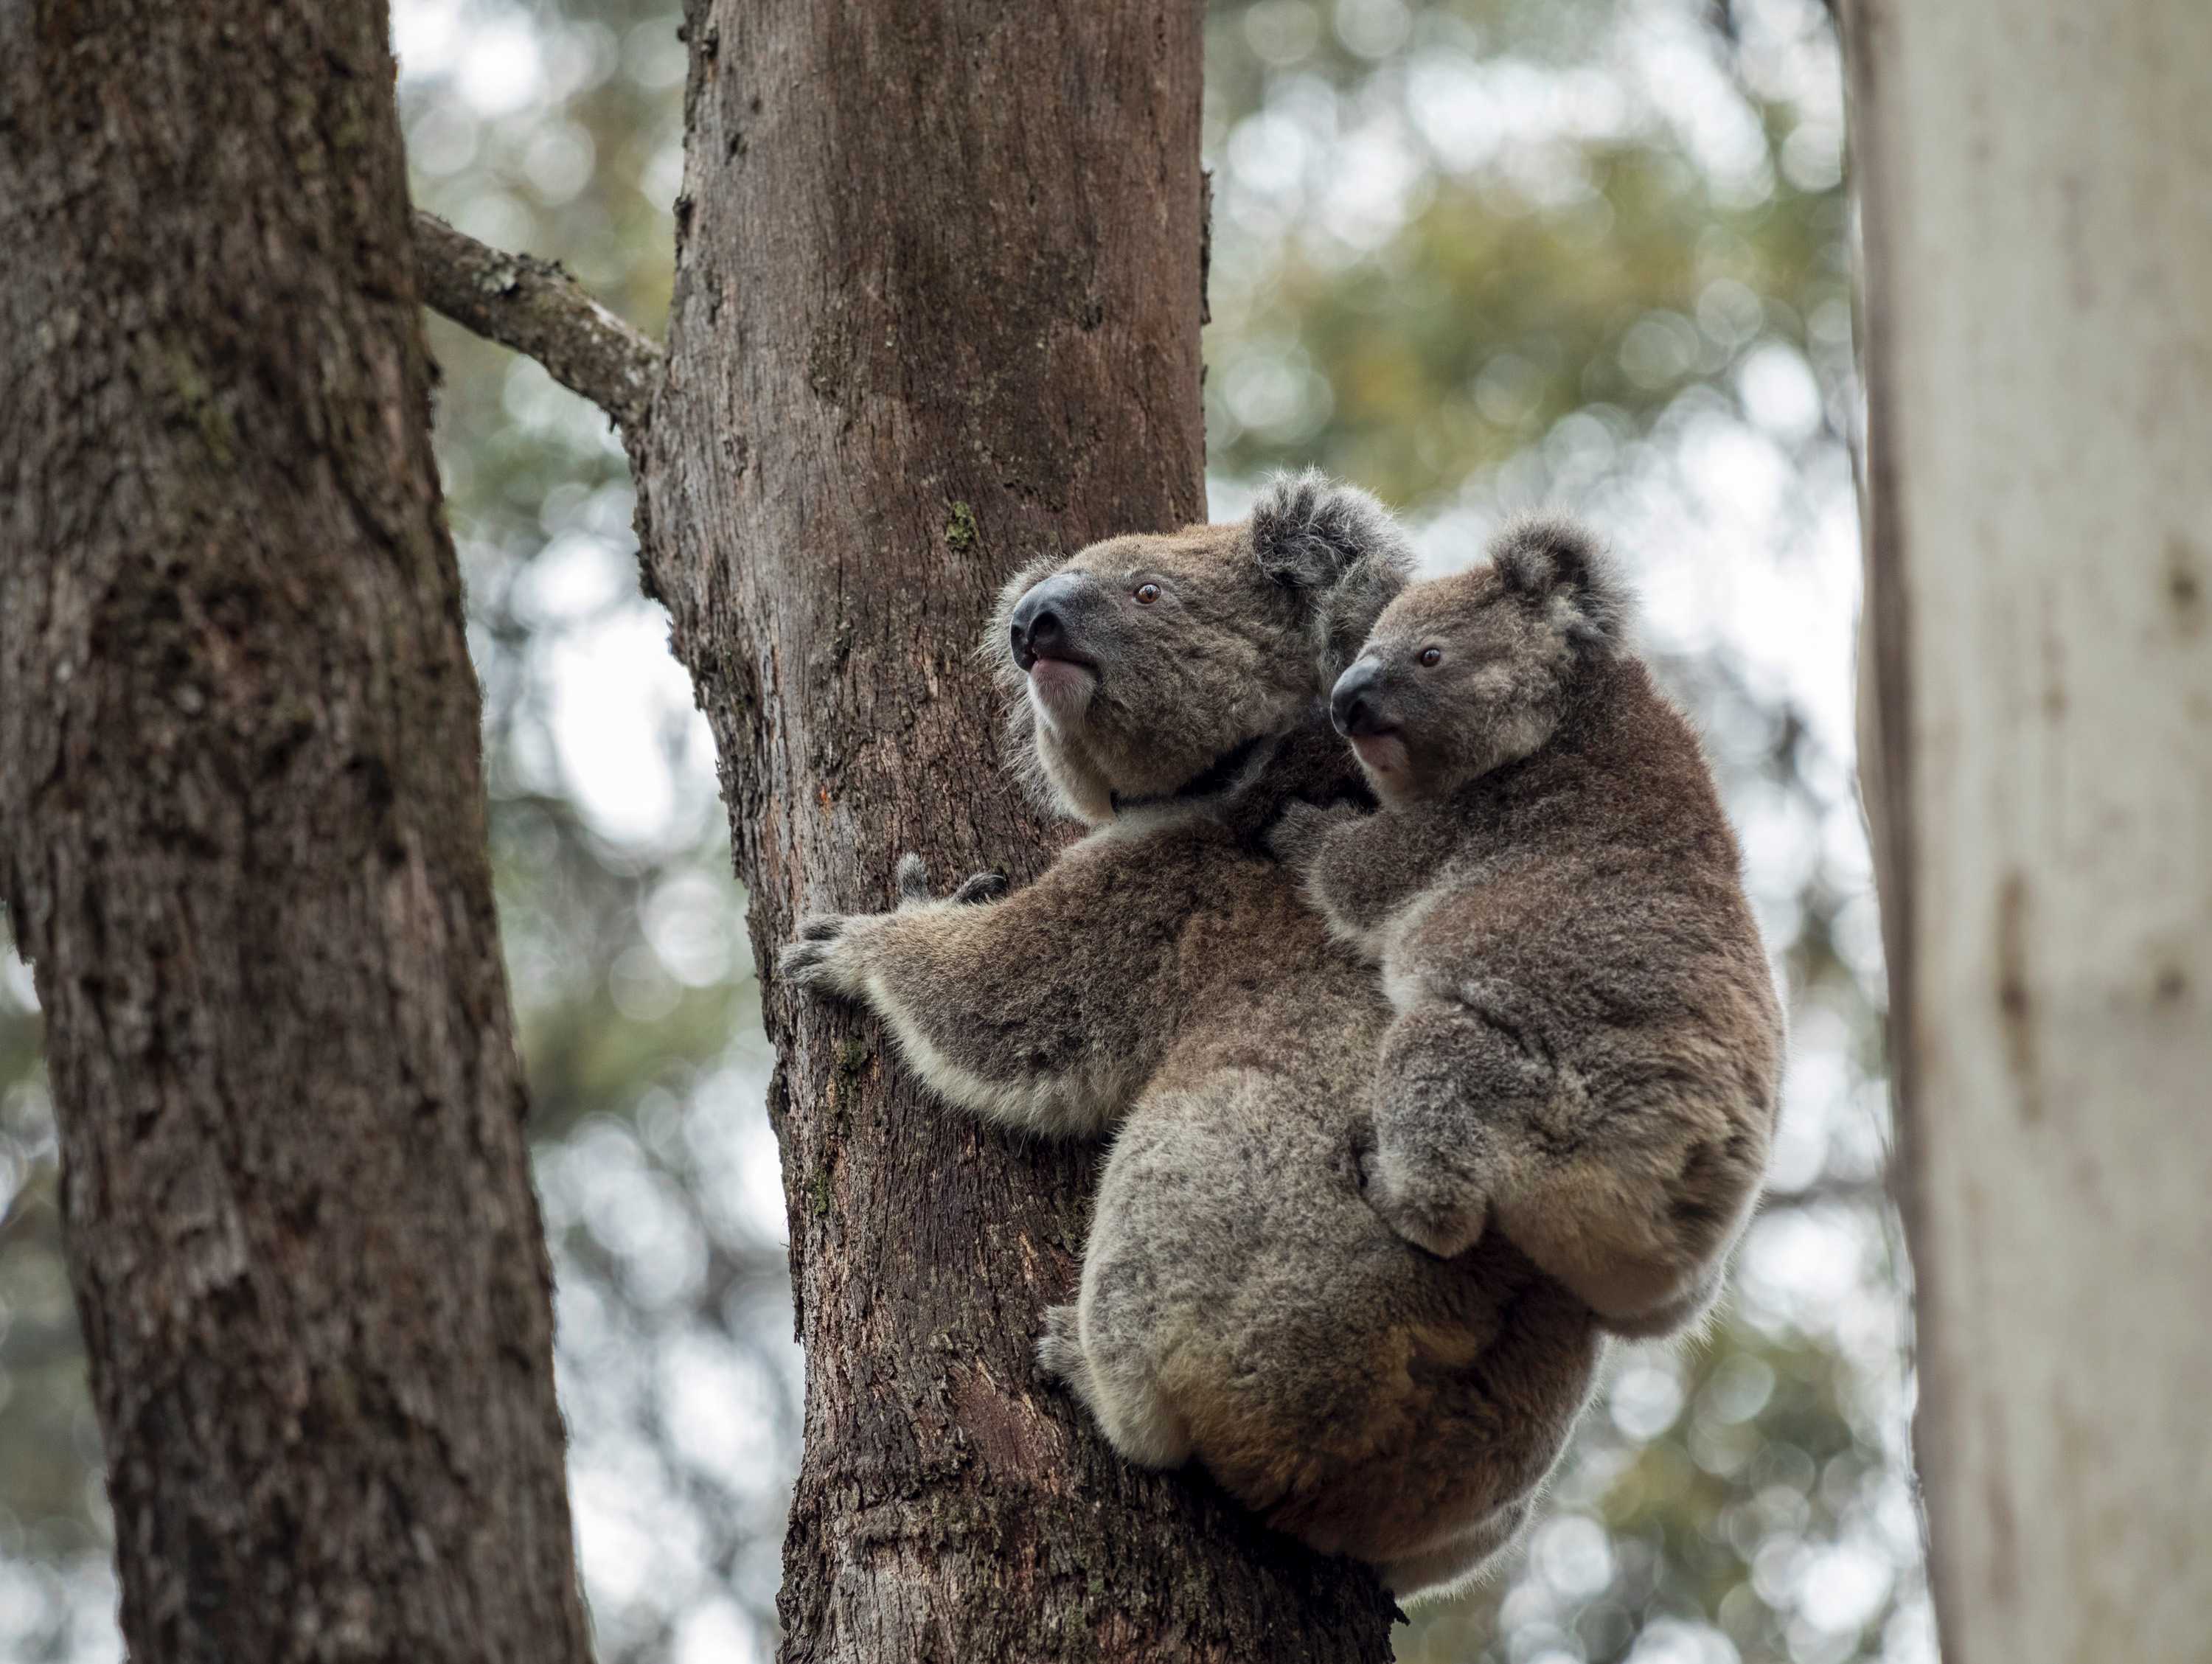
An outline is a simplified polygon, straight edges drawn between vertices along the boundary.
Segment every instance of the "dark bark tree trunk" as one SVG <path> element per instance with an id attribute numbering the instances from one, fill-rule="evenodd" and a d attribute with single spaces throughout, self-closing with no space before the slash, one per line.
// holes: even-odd
<path id="1" fill-rule="evenodd" d="M 426 379 L 384 6 L 376 0 L 268 7 L 40 0 L 0 10 L 0 880 L 19 944 L 34 963 L 62 1139 L 67 1244 L 109 1467 L 127 1643 L 139 1661 L 489 1658 L 570 1664 L 586 1658 L 552 1382 L 548 1268 L 520 1124 L 524 1102 L 491 902 L 474 682 L 426 427 Z"/>
<path id="2" fill-rule="evenodd" d="M 649 564 L 713 730 L 761 963 L 802 909 L 887 906 L 896 855 L 918 849 L 941 878 L 990 865 L 1025 878 L 1047 858 L 1041 824 L 1002 771 L 997 708 L 973 647 L 998 585 L 1036 552 L 1204 518 L 1199 347 L 1201 295 L 1200 9 L 1194 0 L 1135 3 L 774 0 L 738 6 L 692 6 L 687 161 L 667 384 L 653 411 L 640 494 Z M 1081 1152 L 1018 1144 L 926 1100 L 872 1023 L 798 1006 L 772 992 L 767 1011 L 783 1060 L 770 1107 L 781 1137 L 807 1376 L 806 1448 L 786 1546 L 785 1656 L 811 1661 L 1383 1660 L 1389 1608 L 1369 1576 L 1265 1535 L 1193 1477 L 1150 1478 L 1121 1465 L 1031 1363 L 1041 1309 L 1069 1296 L 1084 1240 L 1091 1164 Z"/>

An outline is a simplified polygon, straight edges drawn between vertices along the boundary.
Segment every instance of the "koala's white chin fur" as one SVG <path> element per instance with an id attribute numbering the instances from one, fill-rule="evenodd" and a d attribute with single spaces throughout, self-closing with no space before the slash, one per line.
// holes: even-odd
<path id="1" fill-rule="evenodd" d="M 1031 750 L 1030 766 L 1048 791 L 1052 804 L 1060 811 L 1094 827 L 1113 820 L 1111 789 L 1100 770 L 1089 759 L 1076 732 L 1059 727 L 1040 715 Z"/>
<path id="2" fill-rule="evenodd" d="M 1087 710 L 1098 683 L 1097 673 L 1086 666 L 1066 660 L 1040 658 L 1028 673 L 1029 696 L 1040 720 L 1056 730 L 1079 721 Z"/>
<path id="3" fill-rule="evenodd" d="M 1410 756 L 1403 739 L 1395 732 L 1356 736 L 1350 741 L 1354 756 L 1370 786 L 1385 802 L 1395 803 L 1409 798 L 1413 783 Z"/>

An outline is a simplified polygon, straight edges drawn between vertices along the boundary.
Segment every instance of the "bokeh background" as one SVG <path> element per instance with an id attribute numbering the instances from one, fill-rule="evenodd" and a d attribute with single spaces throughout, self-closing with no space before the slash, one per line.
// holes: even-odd
<path id="1" fill-rule="evenodd" d="M 1840 61 L 1832 15 L 1815 0 L 1229 0 L 1209 9 L 1206 149 L 1216 197 L 1206 398 L 1213 514 L 1236 516 L 1267 470 L 1310 461 L 1373 488 L 1405 513 L 1437 568 L 1467 563 L 1502 514 L 1547 504 L 1590 516 L 1625 556 L 1644 596 L 1644 644 L 1708 738 L 1793 1016 L 1793 1060 L 1771 1198 L 1747 1239 L 1729 1306 L 1701 1341 L 1622 1351 L 1527 1547 L 1480 1592 L 1420 1613 L 1396 1637 L 1408 1664 L 1820 1664 L 1935 1659 L 1907 1441 L 1911 1388 L 1907 1271 L 1881 1176 L 1888 1142 L 1877 930 L 1853 776 L 1850 680 L 1859 570 L 1851 457 L 1856 425 Z M 696 1664 L 771 1657 L 781 1523 L 800 1432 L 776 1152 L 761 1105 L 770 1061 L 704 726 L 635 579 L 628 471 L 603 417 L 526 362 L 433 319 L 439 445 L 483 682 L 498 897 L 533 1096 L 537 1170 L 557 1270 L 558 1353 L 581 1558 L 602 1659 Z M 677 8 L 603 0 L 398 0 L 394 28 L 416 198 L 489 243 L 557 257 L 617 311 L 657 331 L 667 305 L 684 65 Z M 53 1139 L 29 974 L 0 952 L 0 1659 L 95 1661 L 119 1656 L 98 1446 L 57 1236 Z"/>

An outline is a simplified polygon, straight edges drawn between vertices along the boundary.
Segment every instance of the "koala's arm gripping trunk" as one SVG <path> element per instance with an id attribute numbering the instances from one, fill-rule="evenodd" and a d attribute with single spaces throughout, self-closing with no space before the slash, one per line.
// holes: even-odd
<path id="1" fill-rule="evenodd" d="M 907 1064 L 938 1096 L 1001 1124 L 1060 1137 L 1097 1136 L 1113 1126 L 1164 1054 L 1179 1006 L 1177 933 L 1191 902 L 1186 886 L 1171 892 L 1145 882 L 1147 870 L 1170 870 L 1170 862 L 1150 863 L 1138 841 L 1102 835 L 1071 849 L 1035 884 L 1001 902 L 911 901 L 896 912 L 820 921 L 784 956 L 784 973 L 863 1001 L 890 1027 Z"/>

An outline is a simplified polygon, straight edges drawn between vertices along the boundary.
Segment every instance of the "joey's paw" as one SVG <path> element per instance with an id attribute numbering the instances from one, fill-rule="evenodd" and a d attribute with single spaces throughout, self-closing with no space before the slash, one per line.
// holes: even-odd
<path id="1" fill-rule="evenodd" d="M 1049 1380 L 1064 1382 L 1074 1382 L 1085 1363 L 1078 1331 L 1078 1309 L 1073 1303 L 1048 1309 L 1043 1315 L 1043 1327 L 1036 1344 L 1036 1358 L 1041 1373 Z"/>
<path id="2" fill-rule="evenodd" d="M 1359 818 L 1359 811 L 1349 803 L 1325 806 L 1295 801 L 1285 807 L 1264 836 L 1267 847 L 1280 861 L 1294 869 L 1303 870 L 1314 859 L 1324 838 L 1334 828 Z"/>
<path id="3" fill-rule="evenodd" d="M 971 875 L 943 898 L 936 896 L 930 887 L 927 865 L 922 857 L 911 852 L 902 856 L 897 865 L 896 877 L 900 909 L 928 905 L 941 898 L 963 906 L 995 900 L 1005 894 L 1008 886 L 1004 874 L 987 870 Z"/>
<path id="4" fill-rule="evenodd" d="M 1487 1197 L 1462 1179 L 1444 1174 L 1420 1171 L 1400 1152 L 1370 1147 L 1355 1152 L 1362 1191 L 1368 1204 L 1395 1236 L 1438 1258 L 1451 1259 L 1472 1248 L 1483 1234 L 1489 1212 Z"/>

